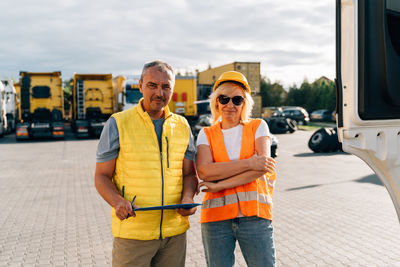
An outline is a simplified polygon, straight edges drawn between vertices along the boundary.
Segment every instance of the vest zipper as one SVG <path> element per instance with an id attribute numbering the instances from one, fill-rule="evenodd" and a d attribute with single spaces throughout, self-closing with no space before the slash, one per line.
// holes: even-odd
<path id="1" fill-rule="evenodd" d="M 169 144 L 168 139 L 169 138 L 165 137 L 167 146 L 167 168 L 169 168 Z"/>
<path id="2" fill-rule="evenodd" d="M 162 207 L 164 204 L 164 184 L 163 169 L 163 165 L 162 150 L 160 153 L 161 166 L 161 170 L 162 186 Z M 162 230 L 163 214 L 163 209 L 161 209 L 161 213 L 160 230 L 160 234 L 159 239 L 162 239 Z"/>

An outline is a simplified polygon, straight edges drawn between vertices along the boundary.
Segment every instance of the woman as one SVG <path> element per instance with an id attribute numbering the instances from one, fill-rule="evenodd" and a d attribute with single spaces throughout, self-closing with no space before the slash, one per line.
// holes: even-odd
<path id="1" fill-rule="evenodd" d="M 250 88 L 246 79 L 240 72 L 230 71 L 222 74 L 214 85 L 213 92 L 210 97 L 210 105 L 214 122 L 212 126 L 204 128 L 200 131 L 197 141 L 198 152 L 197 165 L 198 175 L 204 181 L 199 185 L 206 187 L 202 191 L 206 192 L 201 210 L 202 236 L 207 265 L 221 267 L 234 265 L 234 251 L 237 239 L 248 266 L 275 266 L 275 254 L 273 238 L 273 230 L 271 222 L 272 216 L 271 212 L 273 187 L 275 179 L 275 161 L 269 157 L 271 141 L 267 124 L 262 119 L 249 119 L 254 102 L 250 95 Z"/>

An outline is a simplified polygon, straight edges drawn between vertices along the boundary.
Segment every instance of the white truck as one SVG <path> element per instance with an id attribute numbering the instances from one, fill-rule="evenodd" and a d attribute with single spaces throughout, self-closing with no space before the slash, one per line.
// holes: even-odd
<path id="1" fill-rule="evenodd" d="M 119 94 L 118 99 L 120 104 L 121 102 L 122 110 L 126 110 L 131 108 L 137 105 L 142 97 L 142 94 L 139 89 L 139 85 L 140 75 L 127 75 L 126 74 L 125 79 L 123 86 L 123 91 Z"/>
<path id="2" fill-rule="evenodd" d="M 5 92 L 3 83 L 0 80 L 0 137 L 3 137 L 6 131 L 7 125 L 6 115 L 5 104 Z"/>
<path id="3" fill-rule="evenodd" d="M 342 143 L 343 150 L 359 157 L 368 164 L 381 180 L 390 194 L 400 220 L 400 0 L 336 0 L 336 61 L 337 109 L 338 113 L 337 122 L 339 139 Z"/>
<path id="4" fill-rule="evenodd" d="M 16 125 L 17 114 L 16 97 L 16 89 L 15 89 L 13 81 L 10 79 L 6 80 L 2 80 L 4 86 L 5 92 L 5 105 L 7 124 L 7 132 L 10 133 L 15 131 Z"/>

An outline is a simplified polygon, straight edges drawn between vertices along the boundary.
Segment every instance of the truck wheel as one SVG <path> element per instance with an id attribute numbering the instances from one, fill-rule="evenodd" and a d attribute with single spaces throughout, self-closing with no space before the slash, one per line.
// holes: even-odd
<path id="1" fill-rule="evenodd" d="M 295 132 L 297 129 L 297 123 L 296 121 L 289 118 L 287 118 L 286 121 L 288 127 L 288 131 L 291 133 Z"/>
<path id="2" fill-rule="evenodd" d="M 338 143 L 337 139 L 337 135 L 335 133 L 332 128 L 326 128 L 327 131 L 329 135 L 329 137 L 326 142 L 327 142 L 327 146 L 323 152 L 333 152 L 337 151 Z"/>
<path id="3" fill-rule="evenodd" d="M 282 119 L 277 120 L 275 119 L 273 120 L 269 120 L 269 125 L 271 133 L 276 134 L 282 134 L 287 132 L 288 130 L 288 126 L 286 120 L 280 120 Z"/>
<path id="4" fill-rule="evenodd" d="M 339 142 L 337 133 L 335 129 L 333 128 L 328 129 L 331 131 L 331 141 L 330 139 L 331 143 L 330 150 L 331 152 L 335 152 L 339 150 L 340 148 L 340 144 Z"/>
<path id="5" fill-rule="evenodd" d="M 313 133 L 313 134 L 310 138 L 308 143 L 308 147 L 314 152 L 316 153 L 321 152 L 326 152 L 330 145 L 331 133 L 325 128 L 320 128 L 320 129 Z"/>

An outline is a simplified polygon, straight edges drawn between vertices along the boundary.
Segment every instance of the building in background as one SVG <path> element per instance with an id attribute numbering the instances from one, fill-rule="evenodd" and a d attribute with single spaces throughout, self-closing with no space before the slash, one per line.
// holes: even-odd
<path id="1" fill-rule="evenodd" d="M 237 71 L 242 73 L 246 77 L 251 88 L 251 94 L 254 100 L 255 104 L 253 110 L 253 117 L 261 117 L 262 107 L 262 101 L 260 93 L 260 81 L 261 77 L 260 72 L 260 62 L 234 62 L 225 65 L 205 70 L 198 73 L 198 100 L 207 99 L 210 94 L 211 94 L 212 88 L 215 82 L 221 74 L 227 71 Z"/>

